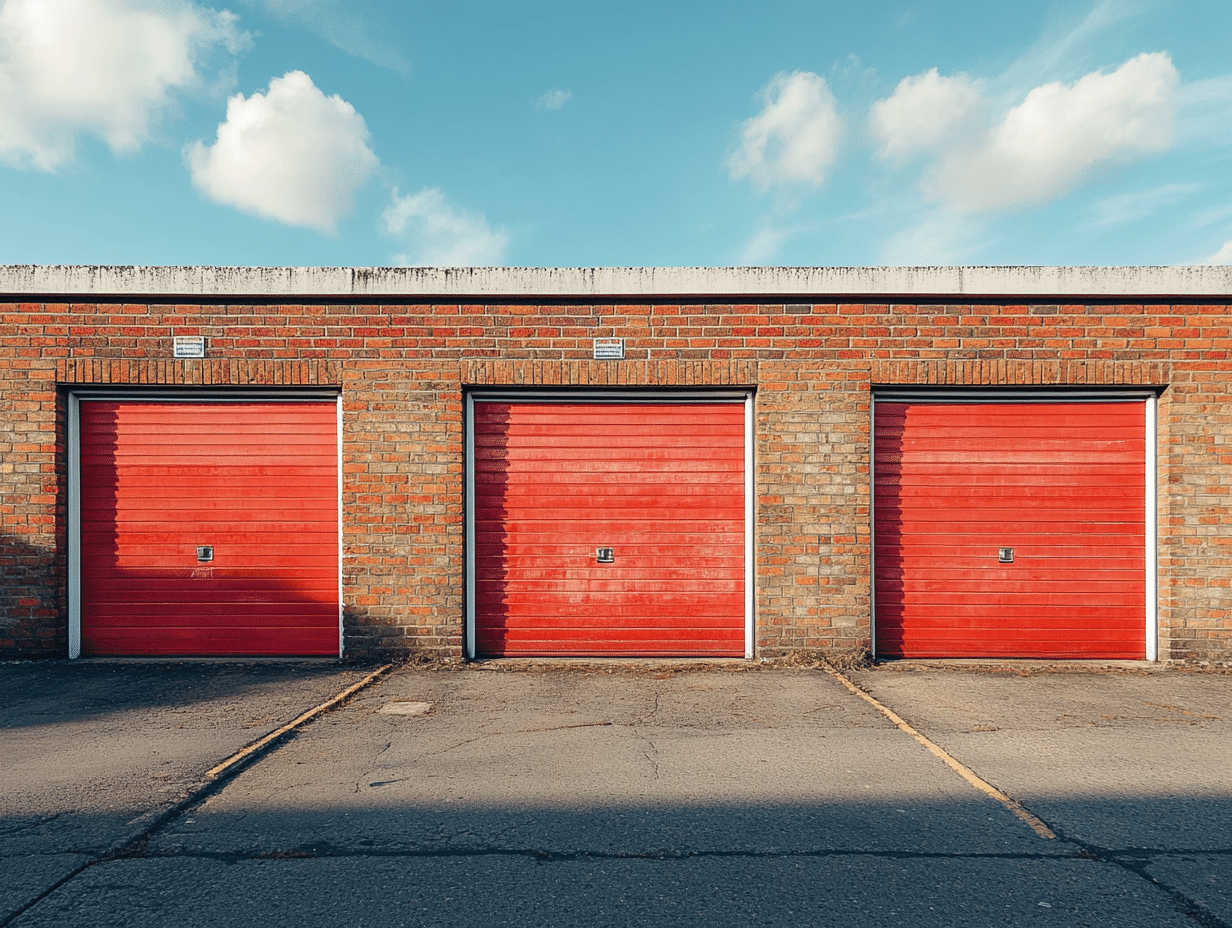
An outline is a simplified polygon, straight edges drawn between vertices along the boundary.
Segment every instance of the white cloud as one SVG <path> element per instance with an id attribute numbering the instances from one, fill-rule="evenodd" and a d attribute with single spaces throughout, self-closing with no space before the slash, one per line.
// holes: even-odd
<path id="1" fill-rule="evenodd" d="M 728 157 L 727 165 L 732 180 L 748 177 L 763 190 L 779 185 L 805 184 L 818 187 L 823 181 L 825 172 L 836 159 L 839 134 L 839 121 L 833 96 L 824 79 L 814 73 L 797 71 L 777 74 L 760 95 L 765 104 L 759 114 L 743 123 L 740 147 Z"/>
<path id="2" fill-rule="evenodd" d="M 1090 209 L 1091 219 L 1090 224 L 1095 227 L 1119 225 L 1147 218 L 1162 208 L 1175 204 L 1197 192 L 1200 188 L 1195 184 L 1170 184 L 1150 189 L 1111 196 L 1098 201 Z"/>
<path id="3" fill-rule="evenodd" d="M 971 255 L 978 254 L 980 246 L 987 244 L 989 233 L 983 221 L 946 211 L 936 211 L 926 215 L 917 224 L 910 224 L 889 238 L 882 247 L 881 260 L 883 264 L 897 266 L 946 266 L 969 262 Z"/>
<path id="4" fill-rule="evenodd" d="M 116 154 L 135 151 L 149 138 L 153 124 L 170 103 L 170 91 L 199 83 L 199 71 L 211 51 L 220 46 L 236 54 L 249 38 L 238 30 L 235 15 L 172 0 L 155 5 L 127 0 L 7 0 L 0 9 L 0 158 L 14 165 L 52 171 L 73 159 L 75 137 L 83 132 L 101 138 Z"/>
<path id="5" fill-rule="evenodd" d="M 440 188 L 426 188 L 414 194 L 399 196 L 398 189 L 394 188 L 389 206 L 383 211 L 382 222 L 386 232 L 402 239 L 408 250 L 394 256 L 393 263 L 402 266 L 434 266 L 449 267 L 502 265 L 511 238 L 503 228 L 492 228 L 482 215 L 468 212 L 451 205 Z"/>
<path id="6" fill-rule="evenodd" d="M 1084 69 L 1081 63 L 1089 60 L 1100 46 L 1102 35 L 1121 22 L 1132 18 L 1143 10 L 1143 0 L 1094 0 L 1084 15 L 1080 4 L 1060 5 L 1050 14 L 1044 31 L 1028 50 L 1015 61 L 997 82 L 1003 87 L 1016 89 L 1035 85 L 1049 77 L 1080 74 Z"/>
<path id="7" fill-rule="evenodd" d="M 962 74 L 952 77 L 942 77 L 934 67 L 929 72 L 902 80 L 890 97 L 873 104 L 870 115 L 873 132 L 884 142 L 878 154 L 887 158 L 899 158 L 938 148 L 977 125 L 984 107 L 979 83 Z"/>
<path id="8" fill-rule="evenodd" d="M 781 247 L 798 233 L 799 229 L 778 225 L 771 216 L 763 219 L 741 251 L 739 260 L 742 265 L 755 266 L 771 263 Z"/>
<path id="9" fill-rule="evenodd" d="M 1220 223 L 1232 216 L 1232 206 L 1226 205 L 1216 205 L 1212 204 L 1212 208 L 1201 210 L 1189 216 L 1189 223 L 1192 228 L 1199 229 L 1213 224 Z"/>
<path id="10" fill-rule="evenodd" d="M 573 93 L 569 90 L 553 89 L 546 92 L 536 100 L 536 106 L 541 109 L 560 110 L 571 97 Z"/>
<path id="11" fill-rule="evenodd" d="M 380 163 L 369 147 L 369 131 L 363 118 L 341 96 L 325 96 L 304 72 L 294 71 L 270 81 L 268 93 L 237 94 L 228 101 L 226 120 L 218 126 L 216 142 L 209 146 L 198 140 L 183 151 L 195 185 L 210 199 L 265 218 L 333 234 L 339 221 L 352 212 L 357 191 L 371 178 Z"/>
<path id="12" fill-rule="evenodd" d="M 1232 75 L 1222 75 L 1216 77 L 1201 79 L 1183 85 L 1177 93 L 1178 123 L 1178 143 L 1183 146 L 1189 145 L 1207 148 L 1218 145 L 1232 145 Z"/>
<path id="13" fill-rule="evenodd" d="M 970 121 L 980 104 L 976 85 L 965 78 L 939 78 L 933 71 L 901 82 L 892 97 L 874 104 L 871 116 L 874 131 L 883 142 L 883 154 L 929 153 L 935 159 L 923 182 L 926 195 L 966 213 L 997 212 L 1056 197 L 1082 182 L 1093 169 L 1106 162 L 1128 160 L 1171 147 L 1177 73 L 1166 52 L 1138 55 L 1110 73 L 1091 72 L 1070 85 L 1056 82 L 1033 88 L 1019 105 L 1007 111 L 990 129 Z M 964 131 L 938 132 L 930 119 L 938 119 L 951 128 L 964 125 Z M 925 110 L 923 116 L 912 107 L 915 102 Z"/>
<path id="14" fill-rule="evenodd" d="M 1201 263 L 1211 265 L 1228 265 L 1232 264 L 1232 241 L 1228 241 L 1213 255 Z"/>
<path id="15" fill-rule="evenodd" d="M 347 54 L 367 61 L 405 77 L 410 76 L 411 63 L 389 39 L 402 33 L 396 20 L 401 4 L 357 3 L 348 0 L 239 0 L 250 6 L 257 6 L 270 16 L 286 24 L 296 25 L 317 35 Z"/>

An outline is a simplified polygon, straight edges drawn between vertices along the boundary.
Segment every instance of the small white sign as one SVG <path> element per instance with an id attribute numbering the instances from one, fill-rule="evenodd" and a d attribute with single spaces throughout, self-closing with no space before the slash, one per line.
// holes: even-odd
<path id="1" fill-rule="evenodd" d="M 595 338 L 593 342 L 593 360 L 621 360 L 625 358 L 624 339 L 603 339 Z"/>
<path id="2" fill-rule="evenodd" d="M 173 336 L 173 358 L 205 358 L 205 338 L 201 336 Z"/>

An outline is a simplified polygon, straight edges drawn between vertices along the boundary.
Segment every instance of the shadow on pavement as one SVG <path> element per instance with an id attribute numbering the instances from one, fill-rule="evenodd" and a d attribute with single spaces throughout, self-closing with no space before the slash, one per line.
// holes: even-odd
<path id="1" fill-rule="evenodd" d="M 265 700 L 250 708 L 245 701 L 253 697 L 264 697 L 282 704 L 296 703 L 301 692 L 344 675 L 358 674 L 372 668 L 365 664 L 346 664 L 336 659 L 289 659 L 284 661 L 236 660 L 169 661 L 81 660 L 61 660 L 0 662 L 0 730 L 101 720 L 118 714 L 145 711 L 249 712 L 253 724 L 271 707 Z"/>

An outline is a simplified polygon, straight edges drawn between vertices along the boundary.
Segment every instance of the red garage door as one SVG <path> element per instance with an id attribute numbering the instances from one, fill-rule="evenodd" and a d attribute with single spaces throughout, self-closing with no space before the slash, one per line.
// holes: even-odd
<path id="1" fill-rule="evenodd" d="M 335 655 L 339 653 L 339 581 L 337 432 L 336 403 L 328 401 L 264 402 L 107 401 L 83 399 L 80 404 L 80 614 L 83 655 Z"/>
<path id="2" fill-rule="evenodd" d="M 876 647 L 879 656 L 959 657 L 1144 658 L 1146 645 L 1145 504 L 1146 446 L 1144 402 L 877 402 L 875 418 L 875 557 Z"/>
<path id="3" fill-rule="evenodd" d="M 476 653 L 481 656 L 578 655 L 686 655 L 741 656 L 745 653 L 745 432 L 743 402 L 669 403 L 516 402 L 476 400 L 473 430 L 474 629 Z"/>

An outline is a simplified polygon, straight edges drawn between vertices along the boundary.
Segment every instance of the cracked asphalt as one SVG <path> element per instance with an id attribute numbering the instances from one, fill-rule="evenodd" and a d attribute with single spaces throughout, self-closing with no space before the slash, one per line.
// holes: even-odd
<path id="1" fill-rule="evenodd" d="M 886 665 L 847 676 L 947 754 L 1042 819 L 1057 837 L 1043 838 L 1000 801 L 981 791 L 825 670 L 675 663 L 535 666 L 499 663 L 452 669 L 397 668 L 213 785 L 203 773 L 228 755 L 359 680 L 372 669 L 325 664 L 54 664 L 0 664 L 0 734 L 6 783 L 0 803 L 0 926 L 457 925 L 1001 925 L 1232 926 L 1232 676 L 1149 668 L 1047 667 L 1029 672 L 962 665 Z"/>

